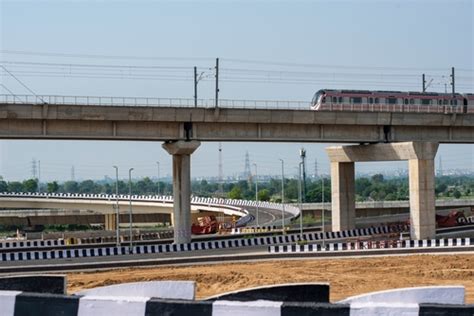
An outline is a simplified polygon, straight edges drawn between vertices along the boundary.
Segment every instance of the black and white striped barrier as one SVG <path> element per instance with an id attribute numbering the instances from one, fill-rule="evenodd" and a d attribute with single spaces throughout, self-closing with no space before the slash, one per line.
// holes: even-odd
<path id="1" fill-rule="evenodd" d="M 100 316 L 104 315 L 125 316 L 142 316 L 163 315 L 186 316 L 190 315 L 209 316 L 288 316 L 319 315 L 334 316 L 339 315 L 358 316 L 403 315 L 427 315 L 448 316 L 457 315 L 461 316 L 474 314 L 474 305 L 464 305 L 465 293 L 463 286 L 437 286 L 399 289 L 370 293 L 348 298 L 337 303 L 302 301 L 291 301 L 279 300 L 280 296 L 268 299 L 258 299 L 258 298 L 238 300 L 231 299 L 198 301 L 187 298 L 172 298 L 174 292 L 168 293 L 164 296 L 156 296 L 148 291 L 141 291 L 138 284 L 133 292 L 130 285 L 124 284 L 121 290 L 110 291 L 105 288 L 77 295 L 61 295 L 30 293 L 11 291 L 0 291 L 1 316 L 24 316 L 28 315 L 45 316 L 61 315 L 66 316 Z M 127 289 L 128 293 L 123 292 Z"/>
<path id="2" fill-rule="evenodd" d="M 278 245 L 270 246 L 268 250 L 271 253 L 291 253 L 310 252 L 333 251 L 351 251 L 356 250 L 358 251 L 376 249 L 396 249 L 419 248 L 444 248 L 465 247 L 474 245 L 474 239 L 468 238 L 457 238 L 455 239 L 444 239 L 422 240 L 399 240 L 377 241 L 350 242 L 344 243 L 329 243 L 324 245 L 318 244 L 296 245 Z"/>
<path id="3" fill-rule="evenodd" d="M 343 238 L 360 236 L 382 233 L 388 233 L 399 228 L 396 226 L 381 227 L 361 229 L 357 229 L 349 231 L 318 233 L 306 233 L 301 236 L 297 234 L 274 236 L 257 237 L 246 239 L 214 240 L 210 241 L 196 242 L 185 244 L 172 244 L 150 245 L 134 246 L 131 252 L 128 246 L 116 247 L 88 248 L 74 249 L 21 251 L 0 253 L 0 262 L 5 261 L 15 261 L 38 260 L 71 258 L 113 256 L 135 254 L 148 254 L 191 251 L 230 248 L 261 246 L 294 243 L 301 241 L 301 237 L 307 241 L 316 241 L 324 239 Z"/>
<path id="4" fill-rule="evenodd" d="M 14 241 L 0 242 L 0 249 L 25 248 L 36 248 L 47 247 L 62 246 L 66 245 L 64 239 L 52 239 L 50 240 L 20 240 Z"/>

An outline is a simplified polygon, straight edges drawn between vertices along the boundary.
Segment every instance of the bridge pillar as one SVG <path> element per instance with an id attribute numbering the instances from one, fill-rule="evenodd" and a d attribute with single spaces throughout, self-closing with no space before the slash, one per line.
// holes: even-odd
<path id="1" fill-rule="evenodd" d="M 115 231 L 116 229 L 116 214 L 105 214 L 104 217 L 104 222 L 105 230 L 111 230 Z"/>
<path id="2" fill-rule="evenodd" d="M 410 210 L 411 239 L 427 239 L 434 238 L 436 234 L 435 207 L 435 195 L 434 160 L 438 147 L 438 143 L 424 142 L 407 142 L 401 143 L 361 145 L 330 147 L 326 148 L 331 164 L 333 230 L 355 229 L 354 170 L 354 162 L 408 160 L 409 166 Z"/>
<path id="3" fill-rule="evenodd" d="M 332 230 L 334 231 L 347 230 L 355 228 L 355 173 L 354 162 L 331 162 L 331 180 L 332 202 Z"/>
<path id="4" fill-rule="evenodd" d="M 167 152 L 173 156 L 173 195 L 174 199 L 173 206 L 173 217 L 172 215 L 174 234 L 174 243 L 178 244 L 185 243 L 189 243 L 191 240 L 191 217 L 190 196 L 191 192 L 190 169 L 190 156 L 200 145 L 200 141 L 176 141 L 174 142 L 165 142 L 162 146 Z"/>

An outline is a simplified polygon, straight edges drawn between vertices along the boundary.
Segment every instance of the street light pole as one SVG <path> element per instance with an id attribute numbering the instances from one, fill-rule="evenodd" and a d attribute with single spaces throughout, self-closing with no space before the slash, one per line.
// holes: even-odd
<path id="1" fill-rule="evenodd" d="M 299 170 L 298 177 L 299 181 L 298 182 L 299 186 L 298 193 L 298 199 L 300 211 L 300 239 L 302 242 L 303 238 L 303 221 L 302 202 L 302 192 L 301 175 L 303 162 L 300 162 L 299 165 Z"/>
<path id="2" fill-rule="evenodd" d="M 130 247 L 130 254 L 132 251 L 133 241 L 132 230 L 132 226 L 133 222 L 132 217 L 132 194 L 131 196 L 132 190 L 131 173 L 134 168 L 130 168 L 129 171 L 129 229 Z"/>
<path id="3" fill-rule="evenodd" d="M 118 168 L 117 166 L 113 166 L 114 169 L 115 167 L 116 173 L 116 246 L 119 247 L 120 245 L 120 235 L 119 226 L 120 222 L 119 215 L 119 207 L 118 188 Z"/>
<path id="4" fill-rule="evenodd" d="M 160 165 L 159 161 L 155 162 L 157 163 L 157 178 L 158 176 L 157 181 L 157 194 L 160 195 L 160 182 L 159 184 L 160 176 Z"/>
<path id="5" fill-rule="evenodd" d="M 257 229 L 259 226 L 259 214 L 258 197 L 258 180 L 257 165 L 258 164 L 254 163 L 253 164 L 255 168 L 255 187 L 256 193 L 255 197 L 256 203 L 256 219 Z"/>
<path id="6" fill-rule="evenodd" d="M 282 231 L 284 231 L 285 225 L 285 204 L 284 185 L 284 160 L 282 159 L 278 159 L 281 161 L 282 175 L 281 181 L 282 191 Z"/>
<path id="7" fill-rule="evenodd" d="M 321 176 L 322 180 L 322 231 L 323 237 L 322 239 L 323 243 L 323 247 L 325 247 L 325 212 L 324 195 L 324 178 L 325 177 Z"/>

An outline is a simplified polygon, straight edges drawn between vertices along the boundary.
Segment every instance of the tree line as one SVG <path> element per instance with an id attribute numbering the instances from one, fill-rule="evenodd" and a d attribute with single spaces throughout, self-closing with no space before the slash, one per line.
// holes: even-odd
<path id="1" fill-rule="evenodd" d="M 61 183 L 56 181 L 40 184 L 39 191 L 37 179 L 29 179 L 22 181 L 4 181 L 0 176 L 0 192 L 31 192 L 66 193 L 101 194 L 114 194 L 118 183 L 118 194 L 129 194 L 129 182 L 119 180 L 117 184 L 113 181 L 95 181 L 91 180 L 79 181 L 68 181 Z M 409 194 L 408 177 L 401 177 L 386 179 L 380 173 L 370 177 L 360 177 L 355 180 L 356 201 L 382 201 L 409 200 Z M 219 197 L 235 199 L 255 200 L 255 182 L 242 180 L 237 182 L 225 183 L 220 186 L 218 182 L 212 182 L 205 180 L 191 182 L 191 189 L 193 196 L 208 197 Z M 436 177 L 435 191 L 437 198 L 474 198 L 474 176 L 446 176 Z M 302 202 L 312 202 L 331 201 L 331 178 L 317 179 L 310 178 L 302 186 Z M 172 184 L 168 182 L 154 181 L 146 177 L 137 181 L 132 181 L 132 194 L 143 195 L 172 195 Z M 258 182 L 258 200 L 265 201 L 281 202 L 281 178 L 275 178 Z M 297 203 L 299 195 L 299 180 L 286 178 L 284 182 L 285 202 Z"/>

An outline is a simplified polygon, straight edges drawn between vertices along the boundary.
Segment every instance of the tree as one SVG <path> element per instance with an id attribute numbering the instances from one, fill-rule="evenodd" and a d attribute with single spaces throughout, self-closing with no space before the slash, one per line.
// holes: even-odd
<path id="1" fill-rule="evenodd" d="M 59 187 L 58 183 L 55 181 L 48 183 L 47 186 L 47 192 L 50 193 L 54 193 L 58 191 Z"/>
<path id="2" fill-rule="evenodd" d="M 384 178 L 382 174 L 376 174 L 372 176 L 372 181 L 376 183 L 382 183 L 384 180 Z"/>
<path id="3" fill-rule="evenodd" d="M 267 189 L 263 189 L 258 192 L 258 200 L 261 201 L 269 201 L 270 199 L 270 191 Z"/>
<path id="4" fill-rule="evenodd" d="M 22 185 L 25 192 L 36 192 L 38 189 L 38 183 L 36 179 L 27 179 L 29 180 L 25 180 Z"/>
<path id="5" fill-rule="evenodd" d="M 98 193 L 99 190 L 96 190 L 96 184 L 91 180 L 85 180 L 79 184 L 79 193 L 85 193 L 87 194 Z"/>
<path id="6" fill-rule="evenodd" d="M 22 183 L 15 181 L 8 183 L 8 191 L 14 193 L 16 193 L 23 192 L 23 187 Z"/>
<path id="7" fill-rule="evenodd" d="M 453 196 L 457 199 L 459 199 L 461 196 L 462 195 L 460 191 L 456 189 L 455 189 L 453 193 Z"/>
<path id="8" fill-rule="evenodd" d="M 64 193 L 78 193 L 79 191 L 79 186 L 77 182 L 75 181 L 68 181 L 64 183 L 63 188 Z"/>
<path id="9" fill-rule="evenodd" d="M 8 190 L 8 186 L 7 182 L 3 181 L 3 179 L 0 179 L 0 192 L 7 192 Z"/>
<path id="10" fill-rule="evenodd" d="M 242 191 L 240 187 L 238 186 L 234 186 L 228 194 L 228 198 L 231 199 L 242 199 Z"/>

